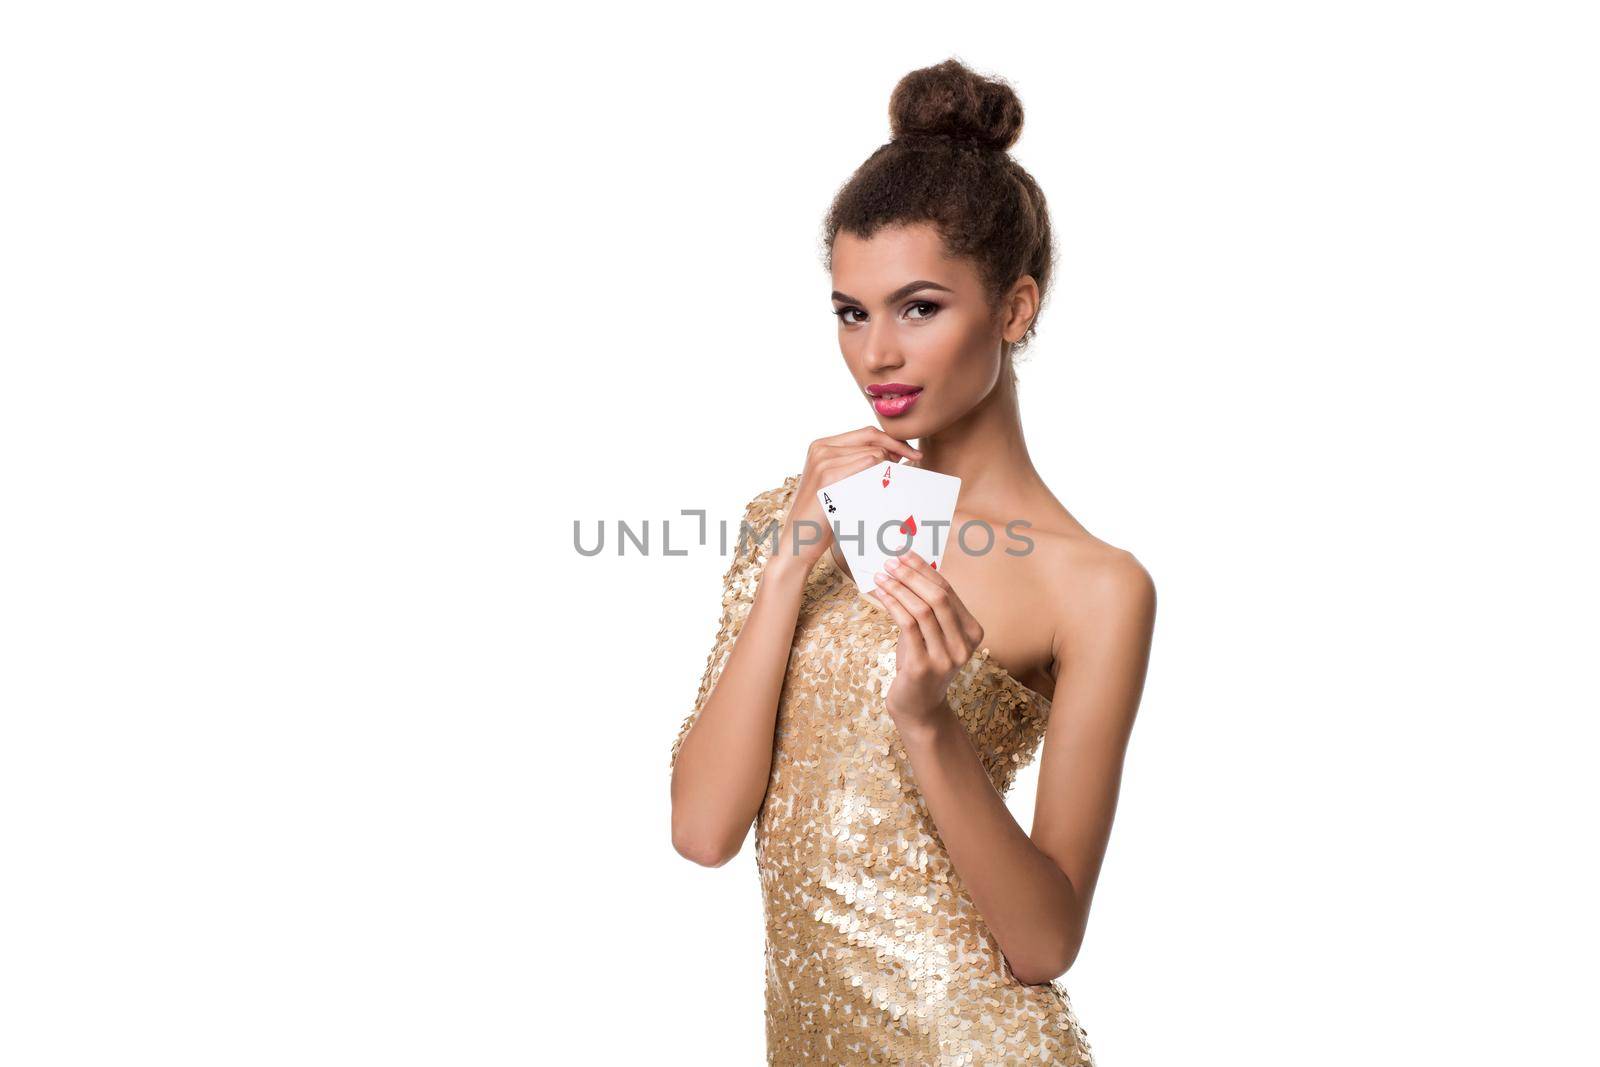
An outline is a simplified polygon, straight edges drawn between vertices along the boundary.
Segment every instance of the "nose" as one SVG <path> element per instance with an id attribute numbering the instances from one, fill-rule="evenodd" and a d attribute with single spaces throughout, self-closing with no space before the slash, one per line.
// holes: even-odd
<path id="1" fill-rule="evenodd" d="M 875 373 L 900 367 L 904 364 L 904 359 L 899 352 L 891 329 L 880 321 L 869 326 L 862 352 L 862 361 L 865 369 Z"/>

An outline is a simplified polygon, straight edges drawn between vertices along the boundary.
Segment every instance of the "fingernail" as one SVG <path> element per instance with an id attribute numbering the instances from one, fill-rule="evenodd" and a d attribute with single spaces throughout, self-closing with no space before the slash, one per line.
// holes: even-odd
<path id="1" fill-rule="evenodd" d="M 874 579 L 877 584 L 883 584 L 888 580 L 888 576 L 882 572 L 878 572 L 874 575 Z"/>

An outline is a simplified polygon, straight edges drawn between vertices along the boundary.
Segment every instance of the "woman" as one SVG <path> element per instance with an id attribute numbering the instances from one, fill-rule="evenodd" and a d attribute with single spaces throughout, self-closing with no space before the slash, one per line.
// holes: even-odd
<path id="1" fill-rule="evenodd" d="M 881 423 L 813 442 L 801 472 L 753 498 L 725 585 L 722 621 L 695 703 L 672 748 L 672 836 L 678 852 L 704 865 L 721 865 L 736 854 L 753 820 L 766 923 L 766 1028 L 769 1063 L 1093 1063 L 1089 1042 L 1058 979 L 1077 957 L 1112 823 L 1126 747 L 1143 686 L 1155 610 L 1154 583 L 1134 555 L 1094 538 L 1052 495 L 1031 463 L 1021 430 L 1013 356 L 1031 337 L 1051 273 L 1052 243 L 1043 194 L 1007 151 L 1021 131 L 1022 107 L 1013 89 L 951 60 L 906 75 L 890 98 L 892 140 L 871 156 L 838 193 L 823 232 L 841 348 L 850 372 Z M 865 591 L 853 583 L 817 500 L 818 488 L 885 461 L 902 461 L 963 479 L 951 533 L 976 520 L 996 534 L 948 541 L 939 570 L 910 552 Z M 1024 833 L 1002 800 L 1015 775 L 1043 748 L 1033 832 Z"/>

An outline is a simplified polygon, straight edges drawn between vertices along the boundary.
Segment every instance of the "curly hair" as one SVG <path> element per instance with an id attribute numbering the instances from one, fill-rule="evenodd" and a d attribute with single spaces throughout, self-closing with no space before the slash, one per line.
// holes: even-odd
<path id="1" fill-rule="evenodd" d="M 1015 90 L 1002 79 L 981 76 L 953 57 L 935 65 L 911 71 L 896 84 L 889 101 L 890 139 L 863 162 L 837 192 L 825 219 L 822 235 L 824 268 L 831 270 L 834 238 L 842 231 L 867 239 L 884 226 L 928 222 L 938 229 L 947 255 L 965 257 L 974 263 L 996 315 L 1003 295 L 1023 275 L 1032 275 L 1040 288 L 1041 309 L 1056 255 L 1045 198 L 1036 181 L 1008 153 L 1023 129 L 1023 107 Z M 1023 350 L 1034 335 L 1038 313 L 1010 352 Z"/>

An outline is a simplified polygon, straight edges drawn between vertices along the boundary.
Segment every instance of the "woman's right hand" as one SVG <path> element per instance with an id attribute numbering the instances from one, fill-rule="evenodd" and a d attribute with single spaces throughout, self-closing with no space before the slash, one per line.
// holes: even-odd
<path id="1" fill-rule="evenodd" d="M 920 460 L 922 452 L 875 426 L 867 426 L 849 432 L 816 440 L 810 445 L 775 555 L 791 557 L 809 569 L 834 542 L 832 523 L 824 513 L 818 497 L 818 490 L 882 462 L 896 462 L 902 457 Z M 816 539 L 810 543 L 796 546 L 796 540 Z"/>

